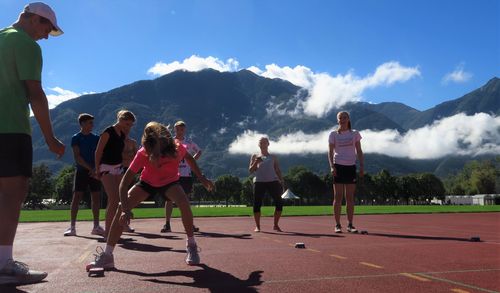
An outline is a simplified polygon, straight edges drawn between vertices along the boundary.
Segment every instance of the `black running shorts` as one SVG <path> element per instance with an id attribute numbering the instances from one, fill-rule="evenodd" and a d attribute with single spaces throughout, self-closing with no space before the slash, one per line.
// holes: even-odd
<path id="1" fill-rule="evenodd" d="M 356 184 L 356 165 L 348 166 L 336 164 L 334 164 L 336 171 L 336 176 L 334 176 L 334 183 L 339 184 Z"/>
<path id="2" fill-rule="evenodd" d="M 91 192 L 99 192 L 101 189 L 101 185 L 100 181 L 90 176 L 89 171 L 85 169 L 77 168 L 76 169 L 74 179 L 73 191 L 76 192 L 86 192 L 89 187 Z"/>
<path id="3" fill-rule="evenodd" d="M 12 177 L 19 176 L 32 177 L 32 160 L 33 156 L 32 145 L 32 140 L 30 135 L 24 134 L 8 133 L 6 134 L 0 134 L 0 177 Z"/>

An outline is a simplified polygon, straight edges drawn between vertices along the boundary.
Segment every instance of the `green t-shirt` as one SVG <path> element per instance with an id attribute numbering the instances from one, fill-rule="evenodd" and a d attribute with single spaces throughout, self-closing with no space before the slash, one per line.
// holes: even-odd
<path id="1" fill-rule="evenodd" d="M 19 133 L 31 135 L 31 129 L 29 117 L 29 104 L 26 87 L 23 81 L 30 80 L 41 81 L 42 61 L 42 56 L 40 46 L 26 33 L 23 30 L 10 27 L 0 30 L 0 133 Z"/>

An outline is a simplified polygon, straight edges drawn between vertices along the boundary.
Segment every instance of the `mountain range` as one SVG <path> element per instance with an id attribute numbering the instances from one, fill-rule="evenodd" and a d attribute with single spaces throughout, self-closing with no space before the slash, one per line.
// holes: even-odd
<path id="1" fill-rule="evenodd" d="M 56 160 L 46 147 L 38 126 L 32 117 L 34 153 L 34 163 L 46 163 L 54 172 L 73 161 L 70 145 L 72 135 L 80 130 L 76 119 L 79 113 L 90 113 L 95 116 L 95 132 L 100 133 L 106 126 L 115 123 L 117 109 L 128 109 L 135 113 L 138 119 L 130 135 L 139 141 L 143 126 L 152 120 L 171 124 L 180 119 L 186 121 L 189 135 L 203 150 L 203 155 L 199 162 L 205 173 L 213 178 L 223 174 L 232 174 L 239 177 L 246 177 L 249 156 L 228 154 L 228 146 L 239 135 L 248 129 L 268 134 L 271 138 L 298 131 L 316 132 L 336 127 L 336 109 L 321 118 L 289 115 L 274 115 L 269 111 L 271 104 L 277 112 L 293 111 L 297 101 L 307 96 L 307 91 L 287 81 L 262 77 L 247 70 L 235 72 L 223 72 L 207 69 L 198 72 L 176 71 L 152 80 L 141 80 L 103 93 L 89 94 L 59 104 L 51 113 L 55 133 L 67 146 L 67 152 L 61 160 Z M 345 104 L 342 109 L 350 112 L 354 128 L 359 130 L 370 129 L 374 130 L 395 129 L 402 133 L 428 125 L 438 119 L 464 113 L 470 115 L 481 112 L 500 115 L 500 78 L 494 77 L 483 86 L 459 98 L 445 102 L 425 111 L 420 111 L 401 103 L 389 102 L 374 104 L 360 102 Z M 392 174 L 402 174 L 422 172 L 432 172 L 439 176 L 444 177 L 460 169 L 470 157 L 451 156 L 430 160 L 412 160 L 405 158 L 396 158 L 378 154 L 365 154 L 365 170 L 371 174 L 387 168 Z M 283 172 L 294 165 L 303 165 L 318 173 L 325 173 L 328 169 L 326 154 L 316 155 L 293 155 L 279 156 Z"/>

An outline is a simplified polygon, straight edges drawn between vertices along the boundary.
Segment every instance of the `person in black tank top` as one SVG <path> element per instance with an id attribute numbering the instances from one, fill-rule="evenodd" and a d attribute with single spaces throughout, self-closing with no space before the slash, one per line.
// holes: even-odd
<path id="1" fill-rule="evenodd" d="M 136 119 L 133 113 L 127 110 L 120 110 L 117 114 L 117 122 L 103 131 L 100 137 L 95 154 L 95 158 L 96 170 L 98 170 L 98 176 L 102 183 L 108 197 L 106 210 L 105 229 L 105 239 L 108 233 L 119 202 L 119 186 L 122 176 L 122 154 L 125 144 L 125 139 Z"/>

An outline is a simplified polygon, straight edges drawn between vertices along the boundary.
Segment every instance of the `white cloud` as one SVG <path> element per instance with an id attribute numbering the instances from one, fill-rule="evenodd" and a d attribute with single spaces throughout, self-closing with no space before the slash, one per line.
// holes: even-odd
<path id="1" fill-rule="evenodd" d="M 319 117 L 323 117 L 334 108 L 338 108 L 349 102 L 356 102 L 361 100 L 363 92 L 367 89 L 382 86 L 388 86 L 398 82 L 404 82 L 421 74 L 418 67 L 407 67 L 401 66 L 398 62 L 392 61 L 383 64 L 377 67 L 374 73 L 363 78 L 356 76 L 352 71 L 348 72 L 344 75 L 339 74 L 335 76 L 325 73 L 315 73 L 310 69 L 304 66 L 297 66 L 293 68 L 286 66 L 281 68 L 275 64 L 265 66 L 265 71 L 260 71 L 262 76 L 270 78 L 280 78 L 288 81 L 309 91 L 309 95 L 302 101 L 297 104 L 297 110 L 303 111 L 307 115 Z M 252 68 L 252 72 L 259 72 L 259 68 Z"/>
<path id="2" fill-rule="evenodd" d="M 379 131 L 365 130 L 361 131 L 362 138 L 362 148 L 365 153 L 379 153 L 394 157 L 407 157 L 413 159 L 433 159 L 454 154 L 473 156 L 483 154 L 500 154 L 500 117 L 481 113 L 471 116 L 460 114 L 439 120 L 430 125 L 402 134 L 395 130 L 387 130 Z M 279 154 L 326 154 L 328 150 L 328 137 L 331 130 L 325 130 L 318 133 L 308 134 L 301 131 L 280 136 L 275 140 L 271 140 L 270 151 Z M 236 138 L 230 145 L 228 151 L 233 154 L 249 154 L 258 152 L 257 145 L 259 138 L 266 135 L 253 131 L 247 130 Z"/>
<path id="3" fill-rule="evenodd" d="M 239 64 L 237 60 L 232 58 L 226 60 L 226 62 L 214 57 L 210 56 L 206 58 L 203 58 L 196 55 L 192 55 L 192 56 L 183 60 L 182 62 L 176 61 L 167 64 L 161 61 L 156 63 L 155 65 L 148 70 L 148 74 L 156 76 L 164 75 L 178 70 L 194 71 L 198 71 L 209 68 L 217 70 L 222 72 L 229 71 L 234 71 L 238 70 Z"/>
<path id="4" fill-rule="evenodd" d="M 256 66 L 252 66 L 246 69 L 258 75 L 261 75 L 263 71 L 257 67 Z"/>
<path id="5" fill-rule="evenodd" d="M 72 99 L 76 98 L 82 95 L 95 93 L 93 92 L 88 92 L 78 93 L 58 87 L 52 87 L 54 88 L 49 88 L 45 89 L 46 94 L 49 106 L 49 110 L 54 108 L 61 103 L 66 101 Z M 30 116 L 33 116 L 33 113 L 30 109 Z M 52 92 L 54 93 L 49 93 Z"/>
<path id="6" fill-rule="evenodd" d="M 78 93 L 58 87 L 54 87 L 52 88 L 48 88 L 48 90 L 55 93 L 56 94 L 47 94 L 46 93 L 49 104 L 49 109 L 51 109 L 63 102 L 80 96 L 86 94 L 91 94 L 95 92 L 88 92 Z"/>
<path id="7" fill-rule="evenodd" d="M 442 82 L 443 84 L 447 84 L 451 82 L 458 83 L 464 83 L 468 81 L 472 78 L 472 74 L 468 72 L 464 71 L 464 64 L 462 63 L 457 66 L 453 72 L 448 73 L 443 77 Z"/>

